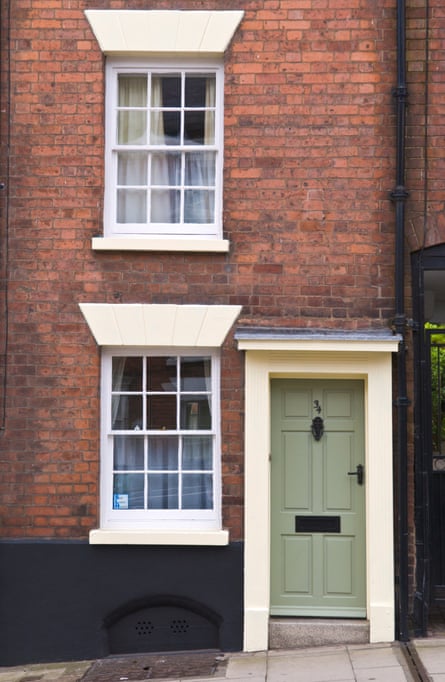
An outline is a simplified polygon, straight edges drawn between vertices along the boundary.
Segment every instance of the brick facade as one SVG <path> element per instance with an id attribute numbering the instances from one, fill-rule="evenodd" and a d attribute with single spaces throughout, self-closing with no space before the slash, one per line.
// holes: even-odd
<path id="1" fill-rule="evenodd" d="M 442 98 L 445 80 L 445 76 L 443 72 L 444 48 L 441 38 L 444 18 L 443 9 L 440 3 L 432 2 L 425 6 L 409 2 L 407 16 L 407 46 L 409 101 L 407 140 L 407 177 L 410 194 L 409 218 L 407 228 L 407 237 L 410 249 L 414 251 L 445 242 L 445 228 L 443 190 L 444 154 L 443 119 L 443 103 Z"/>
<path id="2" fill-rule="evenodd" d="M 229 255 L 93 253 L 89 241 L 102 231 L 104 82 L 103 58 L 83 13 L 84 3 L 13 1 L 11 7 L 11 120 L 9 210 L 9 343 L 6 428 L 3 439 L 2 484 L 2 530 L 5 537 L 84 537 L 97 523 L 99 354 L 78 310 L 78 302 L 113 302 L 242 304 L 242 323 L 350 329 L 387 326 L 393 312 L 393 212 L 388 196 L 393 174 L 394 122 L 390 92 L 394 76 L 394 9 L 390 3 L 319 3 L 259 2 L 243 7 L 246 15 L 225 57 L 224 233 L 231 243 Z M 223 370 L 223 484 L 224 518 L 235 538 L 242 538 L 242 361 L 229 339 Z M 182 9 L 200 9 L 200 3 L 189 2 Z M 151 8 L 171 8 L 171 4 L 157 2 Z"/>

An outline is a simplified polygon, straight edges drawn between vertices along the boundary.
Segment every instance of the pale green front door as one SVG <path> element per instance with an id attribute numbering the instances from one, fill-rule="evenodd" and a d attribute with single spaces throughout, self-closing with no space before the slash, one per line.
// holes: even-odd
<path id="1" fill-rule="evenodd" d="M 365 542 L 365 475 L 363 382 L 354 380 L 280 380 L 272 380 L 271 419 L 271 615 L 339 617 L 361 618 L 366 616 Z"/>

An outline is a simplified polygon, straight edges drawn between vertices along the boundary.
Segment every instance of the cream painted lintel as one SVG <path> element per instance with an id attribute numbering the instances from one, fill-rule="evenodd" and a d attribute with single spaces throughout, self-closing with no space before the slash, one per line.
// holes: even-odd
<path id="1" fill-rule="evenodd" d="M 98 345 L 114 347 L 136 346 L 147 347 L 167 347 L 216 348 L 221 346 L 230 329 L 241 311 L 241 306 L 221 305 L 133 304 L 79 303 L 79 307 Z"/>
<path id="2" fill-rule="evenodd" d="M 227 48 L 243 16 L 244 11 L 212 11 L 154 10 L 96 10 L 92 9 L 84 12 L 103 53 L 118 55 L 143 55 L 158 54 L 162 55 L 177 54 L 206 56 L 213 55 L 222 55 Z"/>
<path id="3" fill-rule="evenodd" d="M 204 546 L 226 546 L 229 542 L 229 532 L 226 530 L 204 531 L 180 531 L 158 530 L 113 530 L 95 529 L 90 531 L 89 536 L 89 543 L 97 545 L 178 545 L 195 546 L 199 545 Z"/>

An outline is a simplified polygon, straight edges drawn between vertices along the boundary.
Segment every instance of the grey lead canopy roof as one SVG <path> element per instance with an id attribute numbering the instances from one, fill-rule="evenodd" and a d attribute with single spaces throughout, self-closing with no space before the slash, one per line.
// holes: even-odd
<path id="1" fill-rule="evenodd" d="M 287 327 L 251 327 L 245 326 L 236 328 L 235 337 L 238 340 L 311 340 L 374 341 L 401 341 L 402 337 L 393 333 L 388 329 L 345 330 L 319 329 L 307 329 Z"/>

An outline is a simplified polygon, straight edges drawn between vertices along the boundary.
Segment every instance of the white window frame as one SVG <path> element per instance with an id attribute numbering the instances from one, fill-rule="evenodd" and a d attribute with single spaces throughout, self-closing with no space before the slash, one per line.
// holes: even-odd
<path id="1" fill-rule="evenodd" d="M 181 60 L 149 58 L 151 60 L 108 57 L 106 65 L 106 94 L 105 103 L 106 121 L 105 144 L 105 186 L 104 209 L 104 236 L 106 240 L 113 239 L 126 240 L 146 238 L 151 239 L 160 239 L 162 243 L 175 240 L 222 241 L 223 150 L 223 112 L 224 78 L 223 66 L 220 59 L 196 59 Z M 155 223 L 127 224 L 117 223 L 116 215 L 117 179 L 117 150 L 151 149 L 149 145 L 135 147 L 130 145 L 119 146 L 116 142 L 118 78 L 119 73 L 137 73 L 150 75 L 150 73 L 185 73 L 215 73 L 215 144 L 206 148 L 216 152 L 215 187 L 215 209 L 214 222 L 210 224 L 163 224 Z M 161 149 L 173 149 L 163 145 Z"/>
<path id="2" fill-rule="evenodd" d="M 220 352 L 214 348 L 166 348 L 126 347 L 124 348 L 104 348 L 102 356 L 101 407 L 101 474 L 100 495 L 101 519 L 100 526 L 101 530 L 120 531 L 216 531 L 221 530 L 221 444 L 220 421 Z M 199 357 L 206 356 L 211 358 L 212 375 L 211 380 L 212 402 L 212 429 L 208 432 L 214 437 L 213 488 L 213 496 L 214 506 L 212 510 L 115 510 L 112 503 L 113 472 L 111 414 L 111 373 L 112 357 L 121 356 L 142 356 L 152 356 Z M 156 434 L 156 431 L 141 431 L 142 434 Z M 189 435 L 194 432 L 187 431 Z"/>

